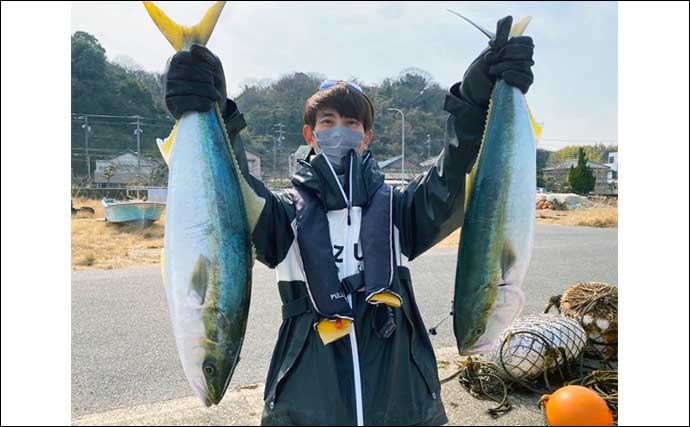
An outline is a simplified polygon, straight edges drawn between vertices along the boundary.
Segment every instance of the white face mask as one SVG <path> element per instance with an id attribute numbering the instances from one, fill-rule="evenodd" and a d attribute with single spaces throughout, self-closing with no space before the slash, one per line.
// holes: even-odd
<path id="1" fill-rule="evenodd" d="M 344 157 L 348 154 L 350 150 L 358 150 L 364 138 L 364 134 L 360 132 L 339 125 L 335 127 L 315 132 L 315 135 L 319 150 L 325 155 L 334 167 L 339 167 Z"/>

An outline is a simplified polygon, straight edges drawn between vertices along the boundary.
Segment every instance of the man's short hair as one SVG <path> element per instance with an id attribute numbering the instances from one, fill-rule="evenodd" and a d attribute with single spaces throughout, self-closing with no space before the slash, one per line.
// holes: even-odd
<path id="1" fill-rule="evenodd" d="M 317 111 L 329 108 L 335 110 L 342 116 L 357 119 L 362 123 L 365 132 L 369 130 L 373 126 L 374 112 L 373 107 L 369 99 L 364 94 L 350 88 L 343 82 L 334 85 L 326 89 L 318 91 L 305 102 L 303 121 L 313 129 L 316 124 Z"/>

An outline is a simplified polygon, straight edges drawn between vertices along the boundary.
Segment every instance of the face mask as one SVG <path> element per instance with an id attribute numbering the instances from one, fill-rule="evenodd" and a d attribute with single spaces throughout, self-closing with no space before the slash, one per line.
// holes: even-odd
<path id="1" fill-rule="evenodd" d="M 341 126 L 315 132 L 317 143 L 320 150 L 328 159 L 334 167 L 339 168 L 342 160 L 348 153 L 352 149 L 357 150 L 363 141 L 364 134 Z"/>

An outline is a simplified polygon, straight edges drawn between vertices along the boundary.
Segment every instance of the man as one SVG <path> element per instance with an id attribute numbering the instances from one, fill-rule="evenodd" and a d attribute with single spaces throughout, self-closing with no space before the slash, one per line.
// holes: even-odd
<path id="1" fill-rule="evenodd" d="M 368 148 L 373 136 L 374 109 L 370 101 L 359 86 L 345 81 L 325 81 L 305 103 L 303 138 L 313 148 L 292 180 L 294 189 L 274 193 L 247 172 L 246 158 L 239 134 L 246 124 L 235 103 L 226 98 L 224 73 L 219 59 L 203 46 L 194 45 L 189 52 L 178 52 L 170 61 L 165 83 L 166 106 L 176 118 L 189 111 L 207 111 L 219 101 L 231 143 L 244 175 L 256 193 L 267 201 L 252 236 L 258 260 L 276 271 L 283 319 L 265 385 L 262 425 L 345 425 L 350 424 L 439 425 L 448 422 L 440 396 L 440 387 L 434 352 L 414 298 L 407 262 L 414 259 L 463 224 L 465 179 L 479 152 L 492 87 L 498 77 L 526 93 L 532 83 L 533 45 L 530 37 L 514 37 L 501 47 L 492 42 L 467 69 L 463 81 L 451 86 L 443 107 L 451 114 L 457 137 L 447 143 L 436 165 L 401 189 L 388 186 Z M 510 20 L 502 19 L 497 26 L 510 25 Z"/>

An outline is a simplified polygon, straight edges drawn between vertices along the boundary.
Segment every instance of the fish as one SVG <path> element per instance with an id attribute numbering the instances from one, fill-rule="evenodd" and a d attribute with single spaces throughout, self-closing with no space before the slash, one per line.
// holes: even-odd
<path id="1" fill-rule="evenodd" d="M 458 350 L 461 355 L 475 355 L 489 352 L 505 330 L 521 312 L 524 305 L 525 295 L 522 287 L 532 253 L 535 221 L 536 167 L 536 142 L 542 130 L 532 116 L 524 96 L 519 89 L 509 86 L 503 79 L 498 79 L 492 93 L 478 159 L 467 178 L 466 189 L 466 211 L 461 230 L 454 287 L 453 310 L 453 328 Z M 509 37 L 522 34 L 530 18 L 526 18 L 513 26 L 511 32 L 494 35 L 469 21 L 498 43 L 505 43 Z"/>
<path id="2" fill-rule="evenodd" d="M 178 118 L 168 138 L 156 141 L 169 170 L 164 246 L 161 256 L 161 267 L 173 332 L 182 368 L 193 391 L 206 406 L 217 405 L 223 397 L 239 360 L 246 329 L 251 296 L 252 270 L 254 260 L 251 236 L 265 201 L 253 192 L 241 172 L 222 119 L 220 108 L 217 104 L 209 112 L 188 112 Z M 210 7 L 197 25 L 188 28 L 177 24 L 152 2 L 142 3 L 157 26 L 176 51 L 187 50 L 195 43 L 206 44 L 217 22 L 225 2 L 217 2 Z"/>

